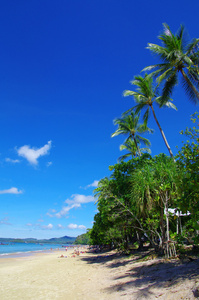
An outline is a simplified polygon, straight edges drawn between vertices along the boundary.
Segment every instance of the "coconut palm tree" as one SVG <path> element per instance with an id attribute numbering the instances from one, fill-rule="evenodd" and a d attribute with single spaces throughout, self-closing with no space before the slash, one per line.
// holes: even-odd
<path id="1" fill-rule="evenodd" d="M 119 157 L 118 160 L 120 162 L 129 157 L 132 156 L 132 158 L 137 156 L 138 155 L 138 151 L 136 147 L 135 142 L 131 139 L 130 139 L 124 143 L 125 144 L 120 145 L 120 150 L 123 151 L 121 150 L 126 150 L 129 152 Z M 146 152 L 150 154 L 151 152 L 151 150 L 147 147 L 145 148 L 139 148 L 140 152 L 142 153 Z M 145 143 L 147 145 L 145 146 L 150 146 L 150 142 L 149 141 Z"/>
<path id="2" fill-rule="evenodd" d="M 139 123 L 140 113 L 136 114 L 133 112 L 129 113 L 131 114 L 126 115 L 121 118 L 116 118 L 114 121 L 114 125 L 118 125 L 118 129 L 110 136 L 112 137 L 120 135 L 127 135 L 127 139 L 124 141 L 127 142 L 131 138 L 134 142 L 139 156 L 141 156 L 141 153 L 138 144 L 143 143 L 143 144 L 147 144 L 149 143 L 148 139 L 142 137 L 141 134 L 143 134 L 147 132 L 151 133 L 154 131 L 153 130 L 147 127 L 146 123 L 142 124 Z"/>
<path id="3" fill-rule="evenodd" d="M 162 106 L 170 107 L 176 109 L 175 105 L 170 101 L 166 100 L 168 101 L 163 100 L 162 96 L 158 96 L 157 89 L 157 88 L 153 86 L 153 78 L 149 75 L 146 74 L 144 77 L 140 76 L 135 76 L 133 81 L 131 83 L 137 87 L 136 91 L 132 91 L 128 90 L 124 91 L 124 96 L 133 96 L 135 101 L 138 104 L 129 110 L 131 110 L 135 109 L 135 114 L 139 113 L 142 110 L 146 108 L 146 110 L 143 116 L 145 122 L 147 124 L 150 113 L 150 109 L 152 112 L 155 120 L 158 126 L 166 146 L 169 152 L 171 157 L 173 157 L 173 154 L 165 135 L 156 116 L 153 104 L 157 103 L 159 107 L 164 107 Z"/>
<path id="4" fill-rule="evenodd" d="M 147 48 L 151 51 L 161 59 L 162 63 L 153 65 L 147 67 L 142 71 L 151 71 L 152 69 L 156 69 L 150 74 L 156 77 L 159 84 L 164 81 L 163 94 L 163 99 L 168 99 L 171 95 L 173 89 L 178 82 L 178 74 L 180 73 L 182 76 L 182 80 L 183 86 L 190 99 L 197 105 L 199 98 L 199 38 L 195 39 L 189 43 L 186 43 L 185 36 L 185 29 L 182 25 L 176 34 L 172 33 L 169 26 L 164 22 L 164 32 L 158 37 L 161 41 L 163 45 L 162 46 L 155 44 L 149 43 Z"/>

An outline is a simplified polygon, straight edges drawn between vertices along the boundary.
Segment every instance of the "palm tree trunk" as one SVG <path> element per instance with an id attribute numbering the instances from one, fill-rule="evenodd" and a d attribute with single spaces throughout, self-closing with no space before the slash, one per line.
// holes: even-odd
<path id="1" fill-rule="evenodd" d="M 136 147 L 138 151 L 139 156 L 141 157 L 141 153 L 135 138 L 133 135 L 133 139 Z"/>
<path id="2" fill-rule="evenodd" d="M 173 158 L 174 157 L 171 149 L 168 143 L 165 135 L 159 123 L 155 114 L 155 112 L 153 107 L 151 104 L 151 107 L 153 114 L 155 120 L 158 126 L 164 141 L 167 148 L 169 152 L 171 157 Z"/>

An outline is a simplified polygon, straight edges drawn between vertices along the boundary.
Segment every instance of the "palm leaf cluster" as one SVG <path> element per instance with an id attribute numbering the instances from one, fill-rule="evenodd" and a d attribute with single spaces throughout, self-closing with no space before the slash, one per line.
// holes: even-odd
<path id="1" fill-rule="evenodd" d="M 149 67 L 144 68 L 144 71 L 148 71 L 155 70 L 150 74 L 156 77 L 158 84 L 164 82 L 163 93 L 162 95 L 164 99 L 169 98 L 178 82 L 178 74 L 181 73 L 182 84 L 186 92 L 189 97 L 194 103 L 198 103 L 199 97 L 199 70 L 198 66 L 199 60 L 199 39 L 197 38 L 189 43 L 186 42 L 185 28 L 182 25 L 176 34 L 173 34 L 169 26 L 164 23 L 164 31 L 159 37 L 162 43 L 162 46 L 153 43 L 149 43 L 147 48 L 158 57 L 163 63 L 147 66 Z"/>
<path id="2" fill-rule="evenodd" d="M 112 134 L 112 137 L 120 135 L 126 135 L 127 137 L 123 145 L 120 146 L 120 150 L 122 150 L 125 148 L 129 149 L 131 147 L 132 149 L 131 154 L 135 156 L 136 156 L 137 152 L 139 156 L 141 156 L 141 152 L 139 146 L 142 143 L 147 146 L 151 145 L 150 144 L 149 140 L 143 137 L 142 134 L 146 133 L 147 132 L 151 133 L 154 131 L 145 124 L 140 124 L 139 122 L 140 114 L 136 114 L 132 111 L 131 113 L 121 118 L 116 118 L 114 121 L 114 125 L 118 125 L 118 129 Z"/>
<path id="3" fill-rule="evenodd" d="M 154 106 L 171 108 L 177 110 L 176 106 L 172 102 L 171 96 L 174 88 L 177 84 L 179 75 L 181 75 L 182 83 L 183 86 L 190 99 L 197 105 L 199 98 L 199 38 L 195 39 L 187 44 L 184 26 L 181 26 L 177 33 L 173 34 L 168 25 L 164 23 L 164 32 L 158 37 L 162 43 L 162 45 L 160 45 L 149 43 L 147 48 L 161 60 L 161 63 L 149 66 L 143 69 L 143 71 L 152 71 L 152 72 L 143 76 L 139 75 L 135 76 L 131 83 L 135 88 L 135 90 L 124 90 L 124 96 L 132 96 L 136 104 L 123 114 L 122 118 L 115 120 L 114 124 L 121 126 L 121 120 L 124 123 L 129 121 L 132 116 L 132 111 L 140 117 L 140 113 L 143 112 L 143 126 L 147 127 L 148 122 L 151 112 L 159 129 L 165 144 L 171 157 L 173 157 L 173 153 L 163 130 L 158 120 Z M 118 159 L 125 159 L 131 154 L 136 157 L 135 147 L 137 150 L 137 154 L 141 155 L 139 148 L 140 137 L 134 138 L 134 137 L 130 130 L 125 132 L 119 128 L 111 137 L 121 134 L 125 134 L 129 133 L 129 137 L 135 143 L 131 143 L 132 151 L 128 151 L 128 155 L 124 155 Z M 119 148 L 130 150 L 130 144 L 125 144 Z M 148 149 L 144 149 L 144 152 L 148 151 Z M 149 142 L 147 147 L 149 147 Z M 156 83 L 154 80 L 155 77 Z"/>

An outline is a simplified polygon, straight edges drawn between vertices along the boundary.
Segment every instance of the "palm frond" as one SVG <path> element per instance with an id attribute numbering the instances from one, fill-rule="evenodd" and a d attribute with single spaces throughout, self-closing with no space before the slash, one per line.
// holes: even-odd
<path id="1" fill-rule="evenodd" d="M 147 106 L 146 102 L 142 101 L 143 102 L 139 102 L 134 108 L 135 110 L 135 114 L 137 114 L 141 112 L 141 109 L 142 111 L 144 107 Z"/>
<path id="2" fill-rule="evenodd" d="M 163 72 L 165 73 L 163 73 L 157 78 L 157 82 L 160 83 L 172 74 L 173 72 L 172 68 L 168 68 Z M 162 71 L 164 70 L 159 70 Z"/>
<path id="3" fill-rule="evenodd" d="M 175 109 L 177 112 L 177 108 L 170 100 L 169 102 L 166 98 L 166 100 L 160 96 L 160 98 L 159 96 L 156 100 L 156 102 L 160 108 L 165 107 Z"/>
<path id="4" fill-rule="evenodd" d="M 160 46 L 156 44 L 149 43 L 147 48 L 153 53 L 157 55 L 163 63 L 163 64 L 149 66 L 143 69 L 146 71 L 151 71 L 152 69 L 151 76 L 157 78 L 158 85 L 159 83 L 164 82 L 163 92 L 163 96 L 164 100 L 168 100 L 172 92 L 175 85 L 177 84 L 178 72 L 183 72 L 186 68 L 186 72 L 183 81 L 183 86 L 186 93 L 195 104 L 197 104 L 199 99 L 199 38 L 195 39 L 188 44 L 186 40 L 185 29 L 182 24 L 176 34 L 173 34 L 169 26 L 165 23 L 163 23 L 163 33 L 158 37 L 164 46 Z"/>
<path id="5" fill-rule="evenodd" d="M 177 77 L 176 73 L 172 74 L 171 75 L 167 80 L 165 84 L 163 89 L 162 98 L 166 100 L 165 101 L 169 99 L 172 93 L 174 88 L 177 83 Z"/>
<path id="6" fill-rule="evenodd" d="M 190 99 L 194 104 L 198 104 L 199 102 L 199 92 L 195 86 L 193 84 L 190 79 L 186 74 L 183 78 L 182 76 L 182 84 L 186 94 L 187 94 Z"/>
<path id="7" fill-rule="evenodd" d="M 197 52 L 197 50 L 196 49 L 199 43 L 199 38 L 194 39 L 191 43 L 190 42 L 187 46 L 187 49 L 185 54 L 188 56 L 189 55 L 192 53 Z"/>
<path id="8" fill-rule="evenodd" d="M 164 61 L 168 61 L 168 57 L 167 59 L 168 53 L 169 53 L 167 49 L 163 47 L 156 44 L 148 43 L 148 46 L 146 48 L 153 52 L 153 53 L 159 57 Z"/>
<path id="9" fill-rule="evenodd" d="M 148 122 L 148 120 L 150 116 L 150 107 L 148 107 L 143 116 L 144 123 L 147 124 Z"/>
<path id="10" fill-rule="evenodd" d="M 138 93 L 135 92 L 130 90 L 125 90 L 123 93 L 123 95 L 124 97 L 129 96 L 133 96 Z"/>
<path id="11" fill-rule="evenodd" d="M 189 69 L 188 76 L 191 81 L 194 85 L 195 86 L 199 89 L 199 70 L 193 67 L 192 67 L 190 68 Z"/>
<path id="12" fill-rule="evenodd" d="M 143 137 L 139 136 L 139 139 L 144 145 L 149 146 L 151 145 L 150 141 L 147 139 Z"/>
<path id="13" fill-rule="evenodd" d="M 123 161 L 127 158 L 128 158 L 133 154 L 130 153 L 126 153 L 128 154 L 123 155 L 118 158 L 118 162 L 122 162 Z"/>

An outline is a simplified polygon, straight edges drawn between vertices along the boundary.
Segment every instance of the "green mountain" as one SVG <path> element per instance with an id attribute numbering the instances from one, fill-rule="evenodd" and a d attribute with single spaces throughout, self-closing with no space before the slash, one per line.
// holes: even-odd
<path id="1" fill-rule="evenodd" d="M 28 238 L 24 239 L 14 238 L 0 238 L 0 243 L 20 242 L 37 243 L 44 243 L 61 244 L 73 244 L 75 242 L 76 238 L 76 237 L 63 236 L 63 237 L 58 238 L 44 239 L 40 239 Z"/>

